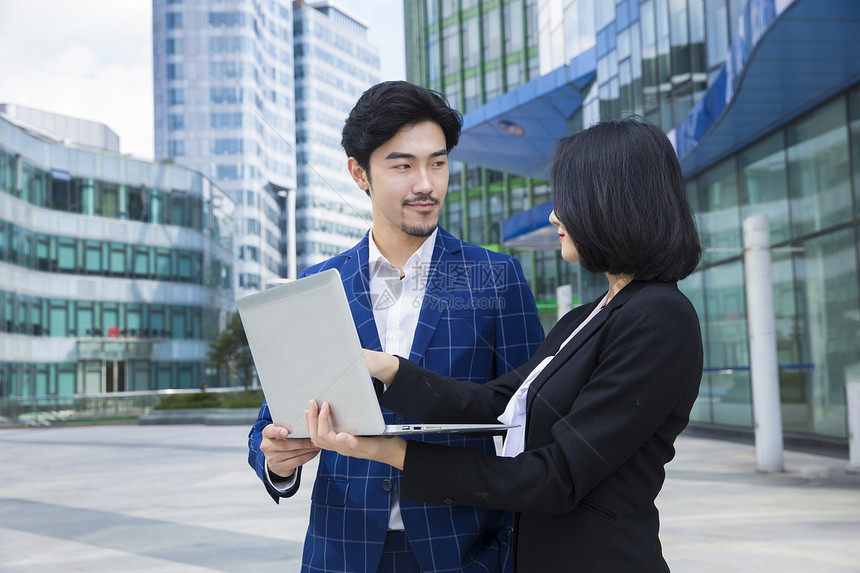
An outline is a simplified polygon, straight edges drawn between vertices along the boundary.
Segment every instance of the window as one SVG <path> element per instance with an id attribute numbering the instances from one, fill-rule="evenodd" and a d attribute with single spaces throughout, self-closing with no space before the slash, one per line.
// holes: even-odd
<path id="1" fill-rule="evenodd" d="M 248 21 L 248 16 L 243 12 L 209 12 L 209 23 L 211 27 L 245 27 Z"/>
<path id="2" fill-rule="evenodd" d="M 524 37 L 523 28 L 523 16 L 522 5 L 519 3 L 510 3 L 505 5 L 503 9 L 504 31 L 504 45 L 506 54 L 510 54 L 518 52 L 522 50 Z"/>
<path id="3" fill-rule="evenodd" d="M 184 194 L 178 193 L 174 193 L 171 197 L 171 225 L 188 227 L 190 220 L 190 214 L 188 210 L 188 198 Z"/>
<path id="4" fill-rule="evenodd" d="M 480 196 L 467 199 L 468 215 L 468 242 L 481 245 L 484 241 L 484 222 L 483 199 Z"/>
<path id="5" fill-rule="evenodd" d="M 742 220 L 750 216 L 766 212 L 769 219 L 771 244 L 780 243 L 790 239 L 789 227 L 785 152 L 783 144 L 783 132 L 779 131 L 738 155 L 738 162 Z"/>
<path id="6" fill-rule="evenodd" d="M 478 75 L 464 79 L 464 112 L 468 112 L 480 106 L 481 102 L 480 91 L 480 83 Z"/>
<path id="7" fill-rule="evenodd" d="M 182 21 L 183 15 L 180 13 L 169 12 L 167 15 L 167 29 L 177 29 L 182 28 Z"/>
<path id="8" fill-rule="evenodd" d="M 172 131 L 184 129 L 184 115 L 180 114 L 168 114 L 168 130 Z"/>
<path id="9" fill-rule="evenodd" d="M 706 39 L 707 37 L 707 63 L 709 68 L 713 68 L 722 64 L 728 54 L 729 48 L 728 13 L 726 4 L 726 0 L 705 0 L 705 7 L 706 15 L 705 20 L 707 28 Z"/>
<path id="10" fill-rule="evenodd" d="M 241 113 L 215 113 L 210 115 L 211 127 L 214 129 L 238 129 L 242 127 L 243 123 Z"/>
<path id="11" fill-rule="evenodd" d="M 112 243 L 109 248 L 109 271 L 112 276 L 126 276 L 126 247 L 122 244 Z"/>
<path id="12" fill-rule="evenodd" d="M 213 146 L 213 152 L 216 154 L 238 154 L 244 151 L 243 139 L 215 139 Z"/>
<path id="13" fill-rule="evenodd" d="M 261 233 L 261 225 L 259 220 L 250 218 L 246 218 L 245 223 L 246 233 L 251 235 L 255 235 L 259 236 Z"/>
<path id="14" fill-rule="evenodd" d="M 481 50 L 479 40 L 479 23 L 477 17 L 472 17 L 462 23 L 462 33 L 463 59 L 462 64 L 464 68 L 469 68 L 479 64 Z"/>
<path id="15" fill-rule="evenodd" d="M 226 103 L 239 103 L 243 101 L 242 94 L 242 89 L 237 87 L 224 87 L 220 88 L 210 88 L 210 101 L 217 104 Z"/>
<path id="16" fill-rule="evenodd" d="M 84 253 L 85 269 L 87 274 L 102 274 L 102 244 L 94 241 L 85 241 Z"/>
<path id="17" fill-rule="evenodd" d="M 795 253 L 796 284 L 800 314 L 798 338 L 801 346 L 801 364 L 810 365 L 812 369 L 804 371 L 805 395 L 809 401 L 807 431 L 814 430 L 821 433 L 845 438 L 845 372 L 857 363 L 857 317 L 860 313 L 858 306 L 858 286 L 856 276 L 856 242 L 854 229 L 846 228 L 804 241 L 800 244 L 802 251 Z"/>
<path id="18" fill-rule="evenodd" d="M 241 178 L 239 166 L 235 165 L 216 165 L 216 178 L 219 180 L 235 180 Z"/>
<path id="19" fill-rule="evenodd" d="M 171 157 L 176 157 L 185 155 L 185 146 L 183 140 L 169 140 L 168 143 L 168 155 Z"/>
<path id="20" fill-rule="evenodd" d="M 817 109 L 787 128 L 788 154 L 792 225 L 795 237 L 815 232 L 834 225 L 851 220 L 853 213 L 851 191 L 847 120 L 845 112 L 845 98 L 838 98 Z"/>
<path id="21" fill-rule="evenodd" d="M 182 64 L 167 64 L 167 80 L 179 80 L 183 79 L 183 68 Z"/>
<path id="22" fill-rule="evenodd" d="M 749 363 L 749 355 L 743 269 L 741 261 L 725 264 L 704 271 L 705 313 L 703 320 L 708 329 L 705 351 L 705 367 L 708 371 L 712 393 L 722 396 L 722 400 L 713 403 L 713 422 L 731 425 L 750 426 L 752 422 Z M 737 407 L 741 403 L 748 407 Z"/>
<path id="23" fill-rule="evenodd" d="M 443 58 L 443 76 L 447 76 L 456 73 L 460 67 L 460 52 L 458 42 L 458 29 L 454 26 L 449 26 L 443 30 L 442 42 Z"/>
<path id="24" fill-rule="evenodd" d="M 699 178 L 699 193 L 701 230 L 705 251 L 702 262 L 707 264 L 720 260 L 739 256 L 742 252 L 741 223 L 739 219 L 738 196 L 734 159 L 730 158 L 707 171 Z"/>
<path id="25" fill-rule="evenodd" d="M 112 218 L 118 218 L 119 212 L 119 188 L 115 185 L 105 183 L 101 183 L 99 186 L 101 189 L 101 215 Z"/>
<path id="26" fill-rule="evenodd" d="M 245 72 L 242 62 L 238 61 L 219 61 L 219 62 L 210 62 L 210 77 L 214 79 L 234 79 L 243 77 Z"/>
<path id="27" fill-rule="evenodd" d="M 183 89 L 168 89 L 168 105 L 180 105 L 184 104 L 184 93 Z"/>
<path id="28" fill-rule="evenodd" d="M 504 192 L 496 192 L 489 195 L 488 199 L 489 203 L 488 232 L 488 243 L 493 244 L 501 242 L 501 222 L 504 218 L 505 214 L 505 197 Z"/>
<path id="29" fill-rule="evenodd" d="M 248 51 L 250 48 L 249 41 L 247 38 L 239 36 L 231 36 L 229 37 L 214 37 L 209 39 L 209 49 L 211 53 L 238 53 Z"/>
<path id="30" fill-rule="evenodd" d="M 168 38 L 167 41 L 167 51 L 166 49 L 168 55 L 176 55 L 182 53 L 182 38 Z"/>

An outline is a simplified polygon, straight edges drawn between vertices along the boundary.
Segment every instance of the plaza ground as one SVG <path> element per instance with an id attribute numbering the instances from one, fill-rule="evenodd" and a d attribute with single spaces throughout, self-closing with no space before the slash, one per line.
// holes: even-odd
<path id="1" fill-rule="evenodd" d="M 0 429 L 0 572 L 9 573 L 152 571 L 164 572 L 298 572 L 310 498 L 310 479 L 297 497 L 274 504 L 247 463 L 247 425 L 104 425 L 77 427 Z M 847 460 L 786 451 L 786 473 L 758 474 L 752 445 L 682 435 L 677 441 L 677 458 L 667 466 L 667 482 L 658 501 L 662 516 L 662 540 L 667 561 L 674 573 L 855 573 L 860 570 L 860 488 L 857 481 L 845 483 L 830 477 L 830 468 L 845 469 Z M 315 465 L 311 463 L 305 476 L 312 477 Z"/>

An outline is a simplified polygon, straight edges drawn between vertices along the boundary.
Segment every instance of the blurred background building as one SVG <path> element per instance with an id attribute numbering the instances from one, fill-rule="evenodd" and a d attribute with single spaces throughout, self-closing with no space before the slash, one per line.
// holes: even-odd
<path id="1" fill-rule="evenodd" d="M 548 323 L 554 322 L 557 286 L 571 284 L 574 304 L 595 298 L 605 289 L 605 281 L 559 259 L 555 233 L 545 220 L 552 208 L 544 181 L 554 140 L 625 112 L 638 114 L 662 127 L 676 146 L 707 251 L 698 271 L 680 286 L 694 302 L 702 320 L 706 358 L 701 394 L 693 412 L 693 422 L 731 433 L 750 434 L 753 427 L 741 225 L 744 217 L 767 212 L 770 221 L 783 423 L 788 441 L 846 446 L 845 376 L 860 363 L 860 293 L 858 287 L 860 188 L 860 51 L 856 50 L 860 3 L 848 0 L 406 0 L 408 78 L 444 92 L 453 104 L 466 111 L 463 138 L 451 158 L 463 160 L 447 203 L 444 224 L 471 241 L 512 251 L 521 259 Z"/>
<path id="2" fill-rule="evenodd" d="M 229 3 L 189 0 L 181 2 L 157 0 L 153 1 L 153 37 L 155 108 L 155 156 L 197 169 L 218 183 L 237 203 L 236 270 L 238 298 L 298 274 L 305 266 L 325 259 L 352 245 L 369 227 L 369 203 L 349 180 L 339 134 L 346 116 L 361 92 L 379 81 L 379 51 L 367 42 L 367 26 L 358 18 L 331 2 L 237 0 Z"/>
<path id="3" fill-rule="evenodd" d="M 236 258 L 237 297 L 262 289 L 267 282 L 280 278 L 285 264 L 288 276 L 295 276 L 294 243 L 287 253 L 282 252 L 281 208 L 294 208 L 296 181 L 295 128 L 295 102 L 293 72 L 293 14 L 291 1 L 261 2 L 242 0 L 228 3 L 193 0 L 185 1 L 153 0 L 153 55 L 156 159 L 169 159 L 198 171 L 211 178 L 235 201 L 237 232 L 234 243 Z"/>
<path id="4" fill-rule="evenodd" d="M 104 125 L 17 106 L 0 105 L 0 397 L 39 396 L 184 388 L 223 384 L 207 366 L 206 349 L 235 305 L 233 291 L 233 201 L 204 176 L 182 167 L 119 156 L 119 137 Z"/>
<path id="5" fill-rule="evenodd" d="M 347 170 L 347 159 L 340 142 L 344 122 L 354 104 L 366 89 L 380 81 L 378 49 L 367 41 L 367 26 L 359 18 L 334 4 L 323 2 L 311 3 L 295 2 L 295 70 L 297 179 L 296 237 L 297 265 L 299 270 L 327 259 L 353 246 L 369 229 L 372 219 L 369 199 L 355 184 Z"/>

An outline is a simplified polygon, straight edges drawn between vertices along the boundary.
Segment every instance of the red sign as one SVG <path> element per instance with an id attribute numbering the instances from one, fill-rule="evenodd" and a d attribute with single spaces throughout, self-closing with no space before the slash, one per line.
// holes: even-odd
<path id="1" fill-rule="evenodd" d="M 120 336 L 120 331 L 118 326 L 112 326 L 108 328 L 108 337 L 111 338 L 119 338 Z"/>

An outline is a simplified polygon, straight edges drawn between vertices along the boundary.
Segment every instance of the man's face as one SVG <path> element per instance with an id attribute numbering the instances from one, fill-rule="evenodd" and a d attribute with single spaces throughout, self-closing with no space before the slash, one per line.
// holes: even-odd
<path id="1" fill-rule="evenodd" d="M 400 232 L 413 237 L 427 237 L 435 230 L 447 189 L 449 175 L 445 136 L 439 124 L 429 121 L 402 127 L 395 136 L 373 151 L 370 157 L 368 170 L 361 169 L 352 157 L 349 161 L 349 169 L 356 183 L 364 190 L 368 190 L 372 201 L 374 234 L 383 233 L 393 236 Z"/>

